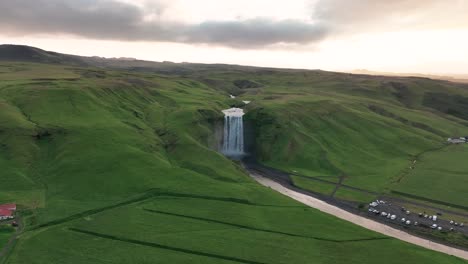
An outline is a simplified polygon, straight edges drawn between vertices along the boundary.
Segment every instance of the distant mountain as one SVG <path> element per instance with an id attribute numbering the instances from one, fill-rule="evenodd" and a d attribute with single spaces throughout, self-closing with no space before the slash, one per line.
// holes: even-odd
<path id="1" fill-rule="evenodd" d="M 0 61 L 11 61 L 34 62 L 39 63 L 62 64 L 68 64 L 84 66 L 87 65 L 83 57 L 52 52 L 28 46 L 18 45 L 0 45 Z"/>
<path id="2" fill-rule="evenodd" d="M 468 83 L 468 74 L 464 75 L 460 74 L 456 75 L 434 75 L 430 74 L 410 73 L 404 73 L 386 72 L 372 71 L 365 69 L 356 69 L 358 70 L 353 70 L 348 73 L 357 74 L 371 75 L 388 76 L 410 77 L 417 77 L 434 79 L 445 80 L 456 82 Z"/>
<path id="3" fill-rule="evenodd" d="M 185 62 L 181 63 L 176 63 L 167 61 L 161 62 L 140 60 L 133 58 L 122 57 L 116 58 L 107 58 L 95 56 L 91 57 L 73 55 L 47 51 L 33 47 L 21 45 L 10 45 L 0 45 L 0 61 L 6 61 L 13 62 L 17 61 L 24 62 L 29 62 L 53 64 L 110 68 L 122 69 L 136 71 L 147 71 L 157 73 L 183 75 L 190 74 L 196 71 L 209 71 L 215 68 L 218 69 L 222 68 L 226 70 L 244 70 L 258 69 L 258 67 L 245 66 L 222 64 L 212 64 L 190 63 Z M 271 68 L 262 68 L 268 70 Z M 280 69 L 283 71 L 288 69 Z"/>
<path id="4" fill-rule="evenodd" d="M 53 64 L 85 66 L 108 67 L 120 67 L 124 68 L 139 67 L 156 67 L 166 63 L 155 62 L 151 61 L 144 61 L 133 58 L 119 57 L 121 58 L 107 58 L 95 56 L 91 57 L 72 55 L 48 51 L 29 46 L 21 45 L 10 45 L 0 45 L 0 61 L 16 61 L 29 62 Z"/>
<path id="5" fill-rule="evenodd" d="M 22 45 L 13 45 L 7 44 L 5 45 L 0 45 L 0 61 L 16 61 L 79 66 L 85 66 L 105 68 L 110 68 L 149 72 L 166 74 L 187 75 L 197 72 L 213 71 L 213 69 L 236 70 L 249 72 L 253 70 L 272 71 L 292 71 L 290 72 L 305 71 L 298 69 L 284 69 L 223 64 L 213 64 L 191 63 L 186 62 L 180 63 L 176 63 L 168 61 L 161 62 L 140 60 L 133 58 L 122 57 L 114 58 L 107 58 L 95 56 L 90 57 L 66 54 L 43 50 L 38 48 Z M 347 72 L 353 74 L 383 76 L 417 77 L 444 80 L 463 83 L 468 83 L 468 75 L 456 75 L 451 76 L 431 75 L 415 73 L 400 73 L 372 71 L 364 69 L 359 69 Z M 309 71 L 318 71 L 316 70 L 306 70 Z"/>

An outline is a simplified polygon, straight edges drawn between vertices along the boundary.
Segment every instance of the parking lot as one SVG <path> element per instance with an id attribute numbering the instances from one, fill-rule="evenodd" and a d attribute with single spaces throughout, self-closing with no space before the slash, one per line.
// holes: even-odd
<path id="1" fill-rule="evenodd" d="M 449 216 L 445 216 L 443 213 L 429 214 L 424 211 L 416 212 L 411 211 L 406 208 L 388 201 L 382 200 L 376 200 L 368 204 L 368 214 L 373 217 L 378 218 L 382 221 L 412 229 L 417 229 L 432 230 L 432 232 L 459 232 L 468 235 L 468 229 L 465 225 L 466 223 L 454 221 Z"/>

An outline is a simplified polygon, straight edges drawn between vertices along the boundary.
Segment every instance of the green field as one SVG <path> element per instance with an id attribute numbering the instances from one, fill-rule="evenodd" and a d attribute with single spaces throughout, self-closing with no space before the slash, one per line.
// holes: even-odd
<path id="1" fill-rule="evenodd" d="M 8 62 L 2 62 L 0 66 L 0 161 L 1 168 L 0 201 L 18 203 L 25 227 L 15 246 L 3 263 L 318 263 L 414 263 L 467 263 L 457 258 L 434 252 L 374 233 L 304 206 L 254 182 L 237 163 L 231 161 L 216 151 L 219 140 L 214 133 L 222 124 L 222 110 L 244 99 L 254 100 L 248 105 L 246 119 L 254 122 L 256 145 L 260 161 L 288 171 L 295 170 L 305 175 L 331 177 L 346 174 L 346 184 L 377 191 L 385 190 L 409 163 L 412 156 L 442 144 L 452 131 L 467 131 L 467 122 L 461 118 L 427 110 L 420 101 L 425 91 L 443 91 L 466 95 L 466 91 L 449 83 L 416 79 L 400 80 L 419 93 L 402 103 L 392 95 L 392 88 L 379 88 L 385 80 L 316 71 L 292 71 L 220 66 L 191 66 L 189 73 L 175 74 L 161 72 Z M 384 103 L 386 111 L 405 116 L 411 123 L 376 113 L 367 106 Z M 242 88 L 233 85 L 233 81 L 246 79 L 259 83 L 262 87 Z M 459 197 L 468 187 L 454 184 Z M 435 132 L 418 124 L 440 126 Z M 229 99 L 229 92 L 239 95 L 238 100 Z M 456 196 L 451 192 L 447 192 L 448 199 Z"/>
<path id="2" fill-rule="evenodd" d="M 293 181 L 296 186 L 300 186 L 303 189 L 327 195 L 329 195 L 334 191 L 335 187 L 335 185 L 330 183 L 326 183 L 318 181 L 310 180 L 306 178 L 302 177 L 292 176 L 291 177 Z"/>
<path id="3" fill-rule="evenodd" d="M 12 227 L 8 226 L 0 225 L 0 247 L 3 247 L 10 239 L 15 230 Z"/>
<path id="4" fill-rule="evenodd" d="M 277 199 L 275 194 L 262 189 L 265 197 L 257 197 L 256 201 L 271 202 L 266 204 L 246 204 L 240 201 L 232 201 L 218 200 L 213 197 L 181 197 L 163 196 L 120 207 L 53 226 L 26 233 L 16 246 L 15 254 L 9 258 L 8 263 L 137 263 L 304 263 L 317 260 L 323 263 L 368 263 L 369 259 L 382 258 L 382 263 L 399 263 L 403 259 L 416 263 L 427 261 L 435 261 L 439 263 L 464 263 L 455 258 L 432 252 L 379 235 L 297 204 L 286 199 Z M 367 250 L 367 254 L 360 254 L 360 250 Z M 398 252 L 398 258 L 393 257 Z"/>
<path id="5" fill-rule="evenodd" d="M 414 169 L 402 178 L 401 182 L 396 185 L 395 190 L 429 199 L 435 200 L 462 206 L 468 206 L 468 197 L 466 189 L 468 185 L 468 163 L 466 162 L 468 155 L 468 143 L 461 145 L 453 145 L 438 151 L 429 152 L 423 155 L 414 165 Z"/>
<path id="6" fill-rule="evenodd" d="M 335 194 L 335 198 L 343 199 L 349 201 L 360 202 L 367 201 L 371 201 L 375 200 L 376 196 L 372 194 L 365 193 L 349 189 L 344 188 L 340 188 Z"/>

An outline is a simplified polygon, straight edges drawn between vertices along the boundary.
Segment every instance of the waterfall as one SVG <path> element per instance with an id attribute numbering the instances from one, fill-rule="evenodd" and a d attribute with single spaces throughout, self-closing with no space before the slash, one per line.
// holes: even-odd
<path id="1" fill-rule="evenodd" d="M 231 109 L 223 110 L 224 115 L 225 113 L 224 124 L 224 131 L 223 144 L 222 151 L 226 156 L 237 157 L 244 155 L 244 138 L 243 121 L 243 117 L 244 113 L 242 109 L 238 108 L 229 108 Z"/>

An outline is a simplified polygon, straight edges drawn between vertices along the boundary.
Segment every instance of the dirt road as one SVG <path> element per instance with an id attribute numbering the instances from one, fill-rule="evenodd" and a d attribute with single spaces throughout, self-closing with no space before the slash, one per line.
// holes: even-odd
<path id="1" fill-rule="evenodd" d="M 251 176 L 258 182 L 263 185 L 292 198 L 306 205 L 337 217 L 376 232 L 408 242 L 429 249 L 441 252 L 468 260 L 468 251 L 461 250 L 427 240 L 377 222 L 358 215 L 356 215 L 320 200 L 310 196 L 295 191 L 287 188 L 280 184 L 268 178 L 266 178 L 256 173 L 250 173 Z"/>
<path id="2" fill-rule="evenodd" d="M 3 246 L 3 248 L 0 248 L 0 263 L 3 263 L 4 259 L 3 259 L 7 254 L 11 248 L 12 248 L 18 237 L 18 236 L 22 231 L 24 226 L 20 218 L 18 217 L 17 217 L 13 220 L 16 221 L 18 223 L 18 227 L 16 229 L 14 233 L 9 240 L 6 245 Z"/>

